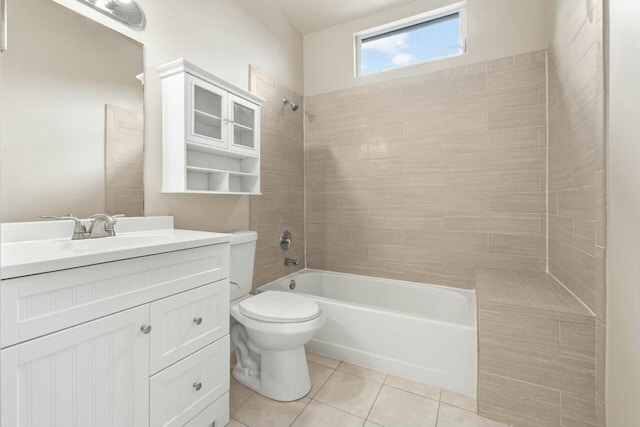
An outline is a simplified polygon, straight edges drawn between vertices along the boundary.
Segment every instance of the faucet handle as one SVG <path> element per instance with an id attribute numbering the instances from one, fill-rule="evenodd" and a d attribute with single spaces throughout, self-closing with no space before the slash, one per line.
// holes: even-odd
<path id="1" fill-rule="evenodd" d="M 61 216 L 48 216 L 44 215 L 39 217 L 46 219 L 65 220 L 73 220 L 75 223 L 74 233 L 72 237 L 73 240 L 76 240 L 84 238 L 87 232 L 85 225 L 82 221 L 70 213 L 66 213 Z"/>
<path id="2" fill-rule="evenodd" d="M 66 213 L 61 216 L 59 216 L 41 215 L 40 218 L 46 219 L 65 220 L 79 220 L 75 216 L 69 213 Z"/>
<path id="3" fill-rule="evenodd" d="M 93 237 L 98 237 L 115 236 L 115 231 L 114 226 L 117 222 L 117 218 L 123 217 L 125 215 L 123 214 L 110 215 L 102 213 L 91 215 L 92 222 L 90 228 L 87 232 Z M 99 221 L 102 227 L 103 228 L 98 227 L 96 230 L 96 225 Z"/>

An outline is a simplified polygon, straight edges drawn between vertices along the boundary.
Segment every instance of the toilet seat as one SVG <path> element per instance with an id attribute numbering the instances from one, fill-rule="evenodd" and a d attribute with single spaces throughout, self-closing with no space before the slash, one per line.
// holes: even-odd
<path id="1" fill-rule="evenodd" d="M 240 313 L 248 318 L 259 321 L 274 323 L 292 323 L 305 322 L 314 319 L 320 315 L 320 309 L 315 302 L 305 297 L 288 292 L 276 291 L 267 291 L 239 302 L 239 309 Z"/>

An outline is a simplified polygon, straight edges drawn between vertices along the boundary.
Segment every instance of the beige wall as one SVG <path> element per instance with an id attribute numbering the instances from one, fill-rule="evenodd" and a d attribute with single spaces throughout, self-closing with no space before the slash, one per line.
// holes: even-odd
<path id="1" fill-rule="evenodd" d="M 105 211 L 105 103 L 142 111 L 143 87 L 135 77 L 143 68 L 143 51 L 140 45 L 109 29 L 100 26 L 48 0 L 21 0 L 10 2 L 9 50 L 3 53 L 2 94 L 0 101 L 2 128 L 0 139 L 2 143 L 0 221 L 6 222 L 38 220 L 39 215 L 60 215 L 68 211 L 82 217 Z"/>
<path id="2" fill-rule="evenodd" d="M 549 51 L 549 271 L 597 315 L 596 332 L 596 388 L 595 401 L 599 425 L 604 425 L 605 396 L 606 281 L 605 276 L 606 202 L 604 117 L 603 2 L 583 0 L 557 0 L 555 4 L 554 33 Z"/>
<path id="3" fill-rule="evenodd" d="M 261 176 L 262 196 L 251 196 L 251 229 L 257 230 L 258 236 L 254 278 L 254 285 L 261 285 L 303 268 L 305 264 L 304 252 L 305 248 L 304 227 L 304 149 L 303 116 L 302 107 L 295 112 L 283 104 L 282 100 L 285 96 L 294 103 L 302 104 L 302 96 L 260 72 L 254 72 L 252 78 L 252 90 L 267 100 L 262 108 L 261 121 Z M 289 230 L 293 237 L 293 244 L 290 250 L 282 252 L 279 246 L 279 238 L 284 230 Z M 299 259 L 299 267 L 284 265 L 284 257 Z"/>
<path id="4" fill-rule="evenodd" d="M 306 157 L 307 229 L 307 267 L 470 288 L 474 285 L 474 269 L 479 266 L 507 267 L 533 271 L 546 268 L 546 115 L 545 52 L 539 52 L 383 83 L 306 98 L 305 153 Z"/>
<path id="5" fill-rule="evenodd" d="M 640 230 L 640 29 L 640 3 L 636 0 L 610 0 L 609 5 L 610 16 L 609 27 L 610 40 L 609 45 L 608 155 L 607 162 L 609 207 L 607 234 L 608 259 L 607 314 L 607 424 L 612 427 L 640 425 Z"/>
<path id="6" fill-rule="evenodd" d="M 230 231 L 249 228 L 249 196 L 161 194 L 162 168 L 162 141 L 161 86 L 156 67 L 182 57 L 243 88 L 248 88 L 250 63 L 297 92 L 302 92 L 302 37 L 274 2 L 257 0 L 223 0 L 214 2 L 209 0 L 136 0 L 143 8 L 147 18 L 147 29 L 142 32 L 131 31 L 74 0 L 54 0 L 118 30 L 143 43 L 145 50 L 145 215 L 174 215 L 177 228 L 222 231 Z"/>
<path id="7" fill-rule="evenodd" d="M 549 0 L 467 0 L 468 10 L 468 53 L 464 56 L 426 63 L 370 75 L 358 78 L 354 78 L 354 34 L 369 29 L 457 2 L 457 0 L 416 0 L 400 6 L 334 26 L 305 36 L 304 41 L 304 64 L 305 96 L 309 96 L 384 81 L 450 68 L 546 49 L 548 45 L 547 10 Z"/>

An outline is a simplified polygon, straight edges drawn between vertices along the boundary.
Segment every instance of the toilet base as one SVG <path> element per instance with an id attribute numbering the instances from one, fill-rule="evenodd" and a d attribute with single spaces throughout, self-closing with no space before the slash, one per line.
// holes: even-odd
<path id="1" fill-rule="evenodd" d="M 238 363 L 232 371 L 233 377 L 240 383 L 264 396 L 277 401 L 292 401 L 297 400 L 307 395 L 311 389 L 311 383 L 304 346 L 294 349 L 278 351 L 268 350 L 260 350 L 260 372 L 256 374 L 250 372 Z"/>

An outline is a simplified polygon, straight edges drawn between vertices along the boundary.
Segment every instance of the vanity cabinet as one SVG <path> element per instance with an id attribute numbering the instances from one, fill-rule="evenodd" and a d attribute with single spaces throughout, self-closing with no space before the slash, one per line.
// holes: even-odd
<path id="1" fill-rule="evenodd" d="M 2 351 L 2 426 L 149 426 L 149 337 L 139 329 L 150 322 L 148 306 L 142 306 L 87 323 L 15 346 Z"/>
<path id="2" fill-rule="evenodd" d="M 221 243 L 2 280 L 0 290 L 4 308 L 0 314 L 3 330 L 0 366 L 2 377 L 2 401 L 1 426 L 60 426 L 196 426 L 225 425 L 229 420 L 229 243 Z"/>
<path id="3" fill-rule="evenodd" d="M 260 109 L 263 99 L 181 59 L 157 68 L 162 79 L 163 115 L 163 193 L 248 194 L 260 194 Z"/>

